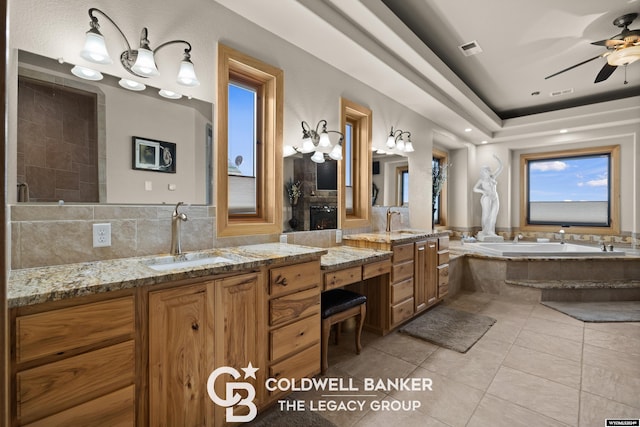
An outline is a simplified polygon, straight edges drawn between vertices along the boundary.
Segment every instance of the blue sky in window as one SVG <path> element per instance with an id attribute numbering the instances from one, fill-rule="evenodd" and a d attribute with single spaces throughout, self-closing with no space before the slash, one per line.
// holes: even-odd
<path id="1" fill-rule="evenodd" d="M 229 83 L 228 96 L 228 158 L 230 165 L 235 165 L 240 171 L 243 176 L 255 176 L 255 113 L 256 95 L 254 91 L 235 85 Z"/>
<path id="2" fill-rule="evenodd" d="M 593 157 L 585 157 L 530 161 L 529 165 L 530 189 L 529 198 L 531 202 L 556 201 L 608 201 L 608 178 L 609 160 L 608 156 Z"/>

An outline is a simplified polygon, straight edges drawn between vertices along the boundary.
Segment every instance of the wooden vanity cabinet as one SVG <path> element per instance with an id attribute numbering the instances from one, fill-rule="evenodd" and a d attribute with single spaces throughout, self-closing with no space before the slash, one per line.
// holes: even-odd
<path id="1" fill-rule="evenodd" d="M 448 294 L 449 274 L 449 236 L 443 236 L 438 239 L 437 264 L 437 298 L 440 299 L 444 298 Z"/>
<path id="2" fill-rule="evenodd" d="M 436 302 L 438 295 L 437 270 L 436 272 L 438 239 L 429 239 L 415 242 L 414 260 L 415 270 L 414 287 L 415 313 L 421 312 Z"/>
<path id="3" fill-rule="evenodd" d="M 268 302 L 268 352 L 267 356 L 268 376 L 272 378 L 298 378 L 314 376 L 320 372 L 320 346 L 321 330 L 320 307 L 321 277 L 320 262 L 318 260 L 309 262 L 274 268 L 269 271 Z M 272 392 L 266 399 L 272 401 L 283 395 L 278 392 Z"/>
<path id="4" fill-rule="evenodd" d="M 115 292 L 109 296 L 85 297 L 12 309 L 12 325 L 14 342 L 12 394 L 14 396 L 12 425 L 46 426 L 59 425 L 89 426 L 101 424 L 106 425 L 135 425 L 136 367 L 136 346 L 134 297 L 131 293 Z"/>
<path id="5" fill-rule="evenodd" d="M 250 363 L 259 368 L 264 358 L 260 344 L 263 340 L 262 329 L 264 322 L 262 274 L 256 272 L 205 281 L 200 283 L 149 292 L 149 424 L 153 426 L 196 425 L 224 425 L 224 408 L 216 408 L 208 395 L 206 386 L 208 377 L 216 367 L 229 366 L 239 370 Z M 256 379 L 245 380 L 253 383 L 257 392 L 256 403 L 260 404 L 263 399 L 261 393 L 264 374 L 259 369 Z M 224 382 L 220 381 L 215 384 L 218 395 L 225 396 Z"/>

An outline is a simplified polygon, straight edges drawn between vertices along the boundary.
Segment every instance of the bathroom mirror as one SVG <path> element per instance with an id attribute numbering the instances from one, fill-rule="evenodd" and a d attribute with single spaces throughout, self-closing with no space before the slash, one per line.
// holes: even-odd
<path id="1" fill-rule="evenodd" d="M 15 167 L 17 184 L 26 184 L 18 194 L 22 201 L 47 202 L 55 201 L 124 204 L 172 204 L 178 201 L 194 204 L 212 204 L 212 162 L 213 144 L 212 129 L 213 104 L 195 99 L 166 99 L 158 95 L 158 89 L 148 86 L 142 91 L 127 90 L 119 85 L 119 78 L 107 75 L 99 82 L 76 78 L 70 72 L 72 65 L 24 51 L 18 51 L 18 163 Z M 151 168 L 144 170 L 132 168 L 132 146 L 135 137 L 174 144 L 175 173 L 159 173 Z M 82 139 L 90 139 L 93 145 L 78 147 L 74 138 L 78 136 Z M 27 97 L 20 93 L 26 87 L 28 91 Z M 68 94 L 80 95 L 73 101 Z M 58 182 L 54 189 L 50 185 L 54 180 Z M 87 113 L 82 118 L 79 112 Z M 64 97 L 65 102 L 57 102 Z"/>
<path id="2" fill-rule="evenodd" d="M 399 155 L 379 154 L 373 153 L 372 178 L 372 204 L 375 206 L 407 206 L 409 202 L 408 183 L 409 170 L 407 158 Z"/>

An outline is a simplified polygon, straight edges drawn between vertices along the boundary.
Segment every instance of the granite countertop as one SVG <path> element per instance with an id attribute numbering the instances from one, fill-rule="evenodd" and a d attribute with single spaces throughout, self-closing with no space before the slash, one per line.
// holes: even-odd
<path id="1" fill-rule="evenodd" d="M 391 232 L 377 232 L 353 234 L 343 236 L 343 240 L 356 240 L 390 244 L 399 243 L 405 243 L 431 237 L 439 237 L 449 235 L 449 231 L 442 231 L 432 230 L 432 231 L 412 229 L 405 229 Z"/>
<path id="2" fill-rule="evenodd" d="M 329 248 L 327 254 L 323 255 L 321 259 L 321 267 L 323 271 L 328 271 L 346 268 L 365 264 L 371 262 L 380 261 L 391 258 L 393 252 L 389 251 L 350 247 L 348 246 L 341 246 Z"/>
<path id="3" fill-rule="evenodd" d="M 10 308 L 117 290 L 146 286 L 180 280 L 238 271 L 244 271 L 267 265 L 291 262 L 302 262 L 315 259 L 327 253 L 327 249 L 279 243 L 262 244 L 215 249 L 189 253 L 204 257 L 224 257 L 219 262 L 163 271 L 156 271 L 147 265 L 159 256 L 153 256 L 130 258 L 61 265 L 14 270 L 10 272 L 7 294 L 8 305 Z M 160 258 L 180 259 L 166 255 Z"/>

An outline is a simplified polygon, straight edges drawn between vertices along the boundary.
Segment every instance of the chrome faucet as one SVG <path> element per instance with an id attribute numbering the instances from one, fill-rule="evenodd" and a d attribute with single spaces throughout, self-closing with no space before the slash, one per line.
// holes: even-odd
<path id="1" fill-rule="evenodd" d="M 188 219 L 186 213 L 179 213 L 178 210 L 179 207 L 185 203 L 178 201 L 172 214 L 172 227 L 171 244 L 170 255 L 179 255 L 182 253 L 181 246 L 181 242 L 180 225 L 182 221 L 187 221 Z"/>
<path id="2" fill-rule="evenodd" d="M 388 208 L 386 215 L 386 232 L 391 232 L 391 223 L 392 217 L 394 214 L 398 214 L 399 216 L 400 212 L 398 211 L 391 211 L 391 208 Z"/>
<path id="3" fill-rule="evenodd" d="M 513 243 L 518 243 L 519 241 L 519 240 L 523 239 L 523 235 L 521 234 L 516 234 L 513 240 Z"/>

